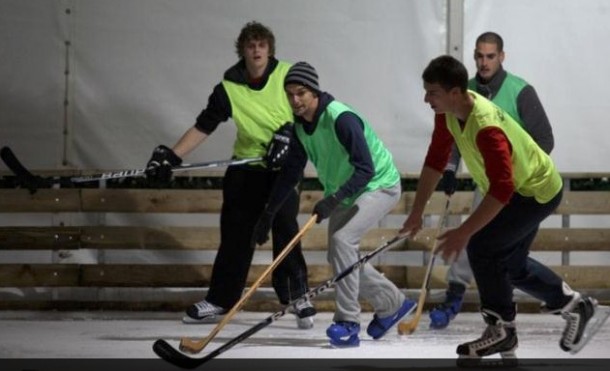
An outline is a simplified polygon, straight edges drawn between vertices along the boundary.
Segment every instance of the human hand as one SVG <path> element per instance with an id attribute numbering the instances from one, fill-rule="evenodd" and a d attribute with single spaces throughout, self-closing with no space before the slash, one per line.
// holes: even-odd
<path id="1" fill-rule="evenodd" d="M 399 230 L 399 234 L 408 234 L 412 238 L 422 229 L 423 221 L 421 215 L 416 215 L 411 212 L 403 224 L 402 228 Z"/>
<path id="2" fill-rule="evenodd" d="M 293 123 L 288 122 L 273 133 L 273 137 L 267 147 L 265 157 L 264 155 L 264 160 L 268 168 L 272 170 L 280 169 L 286 160 L 289 153 L 290 143 L 294 134 L 293 129 Z"/>
<path id="3" fill-rule="evenodd" d="M 176 155 L 172 149 L 162 145 L 160 145 L 154 149 L 151 158 L 148 162 L 145 171 L 147 178 L 162 183 L 167 183 L 171 180 L 172 174 L 172 168 L 178 166 L 182 163 L 182 159 Z"/>
<path id="4" fill-rule="evenodd" d="M 435 253 L 440 253 L 445 262 L 451 263 L 457 259 L 460 253 L 464 250 L 468 243 L 471 236 L 463 231 L 459 228 L 448 230 L 437 237 L 437 245 Z"/>
<path id="5" fill-rule="evenodd" d="M 316 223 L 320 223 L 323 220 L 329 217 L 333 210 L 339 205 L 339 201 L 335 195 L 330 195 L 317 202 L 313 210 L 313 214 L 317 215 Z"/>
<path id="6" fill-rule="evenodd" d="M 271 228 L 273 223 L 274 213 L 268 212 L 270 211 L 265 210 L 261 215 L 258 220 L 254 228 L 252 239 L 253 241 L 253 246 L 257 245 L 255 244 L 261 245 L 268 241 Z"/>
<path id="7" fill-rule="evenodd" d="M 456 191 L 457 185 L 456 173 L 452 170 L 445 170 L 443 174 L 442 180 L 442 184 L 444 192 L 447 196 L 451 195 Z"/>

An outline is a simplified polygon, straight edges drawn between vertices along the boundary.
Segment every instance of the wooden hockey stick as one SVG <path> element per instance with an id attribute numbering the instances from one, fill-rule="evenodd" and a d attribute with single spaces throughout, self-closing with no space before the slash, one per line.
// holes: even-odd
<path id="1" fill-rule="evenodd" d="M 252 285 L 248 291 L 241 298 L 210 333 L 207 337 L 197 340 L 185 337 L 181 339 L 179 347 L 181 351 L 193 354 L 201 352 L 205 347 L 218 333 L 233 317 L 242 307 L 246 301 L 250 298 L 267 277 L 283 260 L 292 250 L 304 235 L 316 222 L 317 216 L 314 214 L 281 252 L 273 261 L 270 265 Z"/>
<path id="2" fill-rule="evenodd" d="M 159 357 L 176 366 L 188 369 L 192 369 L 198 367 L 230 349 L 277 320 L 287 313 L 290 308 L 300 302 L 313 299 L 342 280 L 353 272 L 361 268 L 375 256 L 389 249 L 408 238 L 408 235 L 397 235 L 374 250 L 363 256 L 357 261 L 340 273 L 331 278 L 292 301 L 279 311 L 272 314 L 262 321 L 208 354 L 201 358 L 194 358 L 180 352 L 163 339 L 158 339 L 153 345 L 153 350 Z"/>
<path id="3" fill-rule="evenodd" d="M 413 333 L 417 327 L 420 321 L 426 297 L 428 292 L 431 276 L 432 269 L 434 264 L 437 252 L 438 241 L 436 238 L 431 253 L 432 255 L 428 263 L 418 301 L 416 312 L 414 316 L 408 320 L 402 321 L 398 324 L 397 328 L 399 335 L 404 335 Z M 449 213 L 450 200 L 450 196 L 447 196 L 445 207 L 442 215 L 439 220 L 436 235 L 437 238 L 441 233 L 441 232 Z"/>

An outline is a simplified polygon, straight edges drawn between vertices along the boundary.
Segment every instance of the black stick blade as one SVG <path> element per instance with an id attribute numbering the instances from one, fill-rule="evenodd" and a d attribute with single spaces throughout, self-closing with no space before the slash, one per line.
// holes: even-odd
<path id="1" fill-rule="evenodd" d="M 197 367 L 205 361 L 197 358 L 192 358 L 185 355 L 173 347 L 163 339 L 157 339 L 153 345 L 153 350 L 159 357 L 172 364 L 179 367 L 187 369 L 192 369 Z"/>
<path id="2" fill-rule="evenodd" d="M 0 150 L 0 156 L 6 165 L 17 177 L 24 178 L 34 178 L 34 175 L 26 169 L 16 157 L 12 150 L 9 147 L 5 146 Z"/>
<path id="3" fill-rule="evenodd" d="M 45 186 L 45 182 L 42 177 L 33 175 L 17 158 L 13 152 L 9 147 L 5 146 L 0 149 L 0 157 L 6 165 L 15 175 L 19 184 L 23 187 L 28 189 L 33 194 L 38 188 Z"/>

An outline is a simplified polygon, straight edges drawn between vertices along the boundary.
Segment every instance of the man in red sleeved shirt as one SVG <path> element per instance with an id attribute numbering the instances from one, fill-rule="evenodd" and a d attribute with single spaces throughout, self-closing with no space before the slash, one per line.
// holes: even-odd
<path id="1" fill-rule="evenodd" d="M 562 199 L 562 180 L 551 159 L 519 125 L 513 118 L 493 103 L 475 92 L 467 90 L 468 74 L 462 63 L 450 56 L 442 56 L 432 60 L 423 73 L 425 100 L 436 113 L 432 138 L 420 177 L 412 210 L 399 232 L 414 235 L 422 228 L 422 216 L 426 203 L 434 191 L 448 160 L 452 145 L 457 146 L 474 180 L 484 196 L 482 201 L 461 225 L 440 235 L 437 247 L 445 259 L 453 259 L 466 249 L 478 288 L 483 317 L 488 326 L 482 336 L 476 340 L 459 345 L 456 351 L 461 358 L 474 358 L 477 363 L 481 357 L 499 353 L 504 358 L 513 358 L 518 344 L 515 326 L 516 306 L 513 300 L 513 286 L 544 302 L 544 308 L 553 313 L 561 314 L 567 323 L 559 344 L 562 349 L 573 353 L 578 352 L 597 328 L 596 321 L 590 321 L 597 309 L 597 301 L 572 290 L 558 275 L 541 263 L 529 257 L 529 249 L 541 222 L 556 209 Z"/>

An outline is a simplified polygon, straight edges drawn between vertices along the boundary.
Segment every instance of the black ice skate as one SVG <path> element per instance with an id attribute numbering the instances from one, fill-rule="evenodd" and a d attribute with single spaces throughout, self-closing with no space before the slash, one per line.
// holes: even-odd
<path id="1" fill-rule="evenodd" d="M 600 306 L 596 299 L 582 296 L 578 293 L 574 293 L 573 299 L 565 306 L 560 311 L 561 316 L 566 320 L 566 326 L 560 340 L 560 345 L 561 349 L 572 354 L 579 352 L 598 331 L 610 315 L 610 308 L 605 306 Z"/>
<path id="2" fill-rule="evenodd" d="M 288 308 L 288 312 L 295 314 L 298 328 L 303 329 L 309 329 L 313 328 L 314 324 L 314 317 L 317 312 L 309 300 L 303 300 L 296 303 L 295 305 Z"/>
<path id="3" fill-rule="evenodd" d="M 482 314 L 487 326 L 481 337 L 473 341 L 462 344 L 457 347 L 457 353 L 459 356 L 457 363 L 459 367 L 473 367 L 477 366 L 488 365 L 488 360 L 482 361 L 482 357 L 484 357 L 499 353 L 502 359 L 501 360 L 491 362 L 503 366 L 513 366 L 517 364 L 515 351 L 518 346 L 518 342 L 515 325 L 513 321 L 509 322 L 503 321 L 497 313 L 489 310 L 483 309 Z"/>

